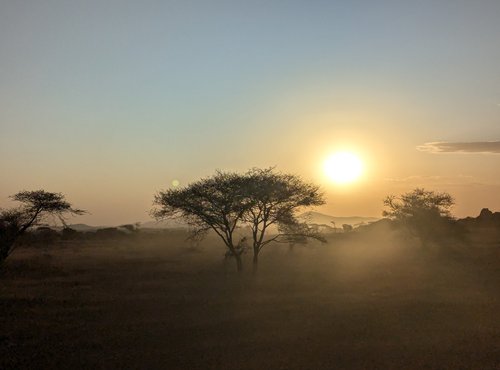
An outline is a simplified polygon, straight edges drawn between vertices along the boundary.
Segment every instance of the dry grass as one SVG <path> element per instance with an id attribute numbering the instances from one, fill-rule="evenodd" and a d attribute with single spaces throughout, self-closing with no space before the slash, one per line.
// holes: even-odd
<path id="1" fill-rule="evenodd" d="M 372 238 L 337 241 L 328 245 L 297 247 L 291 252 L 285 247 L 276 247 L 263 252 L 259 273 L 253 276 L 249 265 L 242 276 L 234 272 L 234 261 L 223 261 L 223 250 L 216 240 L 209 239 L 197 248 L 189 248 L 180 236 L 166 240 L 150 239 L 93 245 L 54 246 L 45 250 L 21 248 L 6 262 L 0 275 L 0 369 L 13 369 L 284 369 L 500 369 L 500 267 L 497 249 L 472 259 L 476 254 L 434 254 L 415 252 L 415 247 L 382 237 L 376 246 Z"/>

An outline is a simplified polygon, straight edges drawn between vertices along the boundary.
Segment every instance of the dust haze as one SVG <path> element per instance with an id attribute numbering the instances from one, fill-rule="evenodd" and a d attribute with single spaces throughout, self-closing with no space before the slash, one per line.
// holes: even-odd
<path id="1" fill-rule="evenodd" d="M 71 0 L 0 0 L 0 370 L 164 370 L 500 370 L 500 1 L 387 1 Z"/>
<path id="2" fill-rule="evenodd" d="M 2 267 L 1 306 L 0 367 L 5 369 L 40 368 L 258 369 L 262 368 L 315 369 L 418 369 L 499 368 L 499 312 L 500 261 L 498 225 L 477 218 L 466 219 L 467 237 L 423 246 L 419 238 L 395 226 L 386 219 L 357 227 L 347 232 L 334 229 L 325 234 L 326 242 L 311 241 L 306 244 L 276 244 L 262 252 L 258 272 L 253 272 L 250 252 L 243 253 L 243 273 L 237 273 L 232 256 L 225 255 L 225 248 L 214 232 L 200 242 L 188 240 L 187 229 L 138 229 L 132 232 L 119 228 L 65 234 L 41 230 L 38 237 L 30 235 Z"/>

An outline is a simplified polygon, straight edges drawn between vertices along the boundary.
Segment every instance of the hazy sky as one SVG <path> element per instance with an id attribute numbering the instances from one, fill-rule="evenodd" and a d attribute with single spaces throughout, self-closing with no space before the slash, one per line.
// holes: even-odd
<path id="1" fill-rule="evenodd" d="M 274 165 L 322 185 L 329 203 L 320 210 L 333 215 L 380 216 L 383 196 L 421 186 L 434 190 L 448 190 L 456 199 L 455 215 L 476 215 L 483 206 L 500 211 L 500 1 L 270 1 L 31 1 L 1 0 L 0 7 L 0 206 L 9 206 L 7 196 L 25 188 L 62 192 L 77 206 L 92 212 L 74 222 L 110 224 L 147 220 L 154 192 L 170 186 L 173 179 L 185 184 L 220 169 L 237 170 Z M 361 180 L 347 187 L 330 183 L 322 172 L 322 163 L 328 154 L 341 149 L 354 151 L 364 160 L 366 170 Z"/>

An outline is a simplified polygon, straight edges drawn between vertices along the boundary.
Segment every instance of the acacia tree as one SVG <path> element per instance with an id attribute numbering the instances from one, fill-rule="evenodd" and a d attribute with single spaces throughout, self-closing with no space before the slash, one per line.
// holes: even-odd
<path id="1" fill-rule="evenodd" d="M 18 238 L 29 229 L 41 223 L 48 217 L 56 217 L 66 226 L 65 217 L 70 214 L 75 215 L 85 214 L 84 210 L 73 208 L 70 203 L 66 201 L 64 195 L 60 193 L 47 192 L 43 190 L 38 190 L 34 191 L 21 191 L 9 198 L 21 203 L 20 207 L 4 210 L 0 210 L 0 264 L 11 254 L 15 247 Z"/>
<path id="2" fill-rule="evenodd" d="M 325 241 L 319 233 L 305 222 L 300 222 L 297 216 L 298 211 L 306 207 L 321 205 L 325 203 L 323 195 L 317 185 L 304 182 L 299 176 L 277 172 L 272 168 L 263 169 L 253 168 L 244 175 L 245 195 L 248 199 L 247 206 L 243 214 L 243 220 L 250 225 L 252 231 L 253 245 L 253 259 L 254 269 L 257 269 L 259 254 L 263 247 L 273 242 L 304 243 L 309 238 Z M 271 226 L 275 226 L 274 233 L 269 233 Z"/>
<path id="3" fill-rule="evenodd" d="M 434 237 L 442 230 L 444 225 L 449 225 L 453 218 L 451 215 L 451 209 L 454 204 L 454 199 L 449 193 L 439 193 L 432 191 L 428 191 L 422 188 L 417 188 L 412 191 L 401 195 L 398 197 L 392 195 L 387 197 L 384 201 L 384 206 L 388 207 L 383 212 L 383 216 L 394 220 L 400 223 L 421 239 L 424 244 Z"/>
<path id="4" fill-rule="evenodd" d="M 243 251 L 240 241 L 235 240 L 235 231 L 241 222 L 244 213 L 248 205 L 248 200 L 243 191 L 245 179 L 240 174 L 217 171 L 214 176 L 200 180 L 185 187 L 161 191 L 155 196 L 153 204 L 156 206 L 151 213 L 158 220 L 169 218 L 182 218 L 190 225 L 193 238 L 201 238 L 210 230 L 214 231 L 223 241 L 230 255 L 235 257 L 238 272 L 242 270 L 242 264 L 241 255 Z"/>

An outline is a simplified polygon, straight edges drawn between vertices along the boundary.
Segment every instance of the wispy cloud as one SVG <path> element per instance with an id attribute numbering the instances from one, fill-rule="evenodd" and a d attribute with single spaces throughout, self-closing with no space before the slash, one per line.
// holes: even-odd
<path id="1" fill-rule="evenodd" d="M 402 178 L 386 178 L 385 180 L 386 182 L 403 184 L 422 185 L 484 185 L 472 176 L 465 175 L 447 176 L 427 176 L 415 175 Z"/>
<path id="2" fill-rule="evenodd" d="M 481 142 L 431 142 L 423 144 L 424 145 L 417 146 L 417 150 L 425 152 L 436 153 L 477 153 L 496 154 L 500 154 L 500 141 L 485 141 Z"/>

